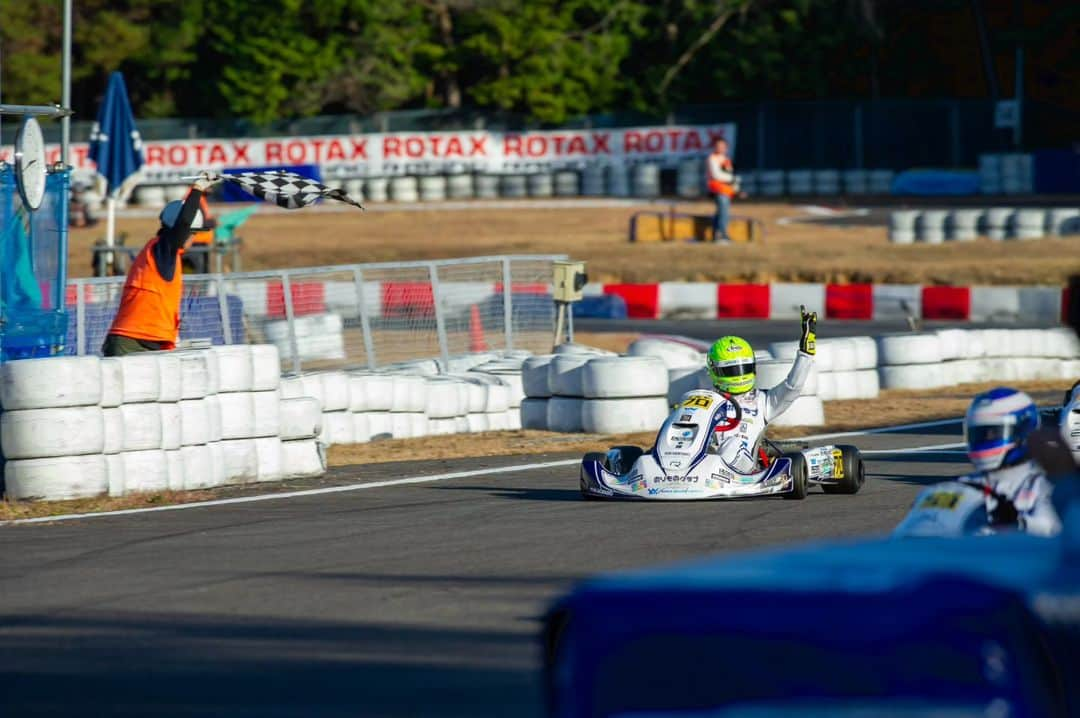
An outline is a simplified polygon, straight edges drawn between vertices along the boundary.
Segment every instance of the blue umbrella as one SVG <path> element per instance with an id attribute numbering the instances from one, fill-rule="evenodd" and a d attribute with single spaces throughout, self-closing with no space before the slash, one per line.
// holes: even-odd
<path id="1" fill-rule="evenodd" d="M 139 170 L 143 164 L 142 143 L 131 108 L 122 74 L 114 71 L 110 76 L 108 87 L 90 136 L 89 156 L 97 165 L 97 171 L 107 182 L 109 195 L 114 196 L 125 180 Z"/>
<path id="2" fill-rule="evenodd" d="M 143 164 L 142 141 L 136 126 L 122 74 L 114 71 L 110 76 L 108 87 L 90 136 L 89 156 L 97 165 L 97 171 L 107 182 L 107 222 L 106 245 L 113 246 L 115 237 L 115 208 L 117 195 L 124 182 L 139 171 Z M 110 252 L 108 262 L 112 259 Z"/>

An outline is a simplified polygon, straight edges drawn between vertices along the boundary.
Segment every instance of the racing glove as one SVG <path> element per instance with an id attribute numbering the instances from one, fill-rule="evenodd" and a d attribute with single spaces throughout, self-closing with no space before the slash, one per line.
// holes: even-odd
<path id="1" fill-rule="evenodd" d="M 800 305 L 801 321 L 801 336 L 799 346 L 799 350 L 804 353 L 812 356 L 816 354 L 816 332 L 817 312 L 807 312 L 805 305 Z"/>

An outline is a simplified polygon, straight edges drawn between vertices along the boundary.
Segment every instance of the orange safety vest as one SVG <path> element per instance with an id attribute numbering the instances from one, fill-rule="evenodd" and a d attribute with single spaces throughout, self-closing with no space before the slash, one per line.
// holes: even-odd
<path id="1" fill-rule="evenodd" d="M 141 340 L 159 342 L 167 349 L 174 349 L 180 325 L 180 306 L 182 294 L 182 272 L 178 261 L 172 281 L 166 281 L 159 273 L 152 250 L 159 240 L 156 236 L 151 239 L 137 256 L 128 273 L 123 289 L 120 306 L 114 319 L 109 333 Z"/>
<path id="2" fill-rule="evenodd" d="M 707 188 L 709 193 L 715 195 L 721 194 L 730 197 L 735 196 L 735 189 L 733 185 L 716 179 L 709 178 L 707 181 Z M 732 169 L 732 165 L 730 159 L 726 159 L 723 166 L 729 173 Z"/>

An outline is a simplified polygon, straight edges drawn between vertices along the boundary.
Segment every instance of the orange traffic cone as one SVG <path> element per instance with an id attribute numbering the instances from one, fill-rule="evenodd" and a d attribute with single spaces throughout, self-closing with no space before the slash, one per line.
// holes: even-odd
<path id="1" fill-rule="evenodd" d="M 469 350 L 472 352 L 480 352 L 488 349 L 484 336 L 484 332 L 478 305 L 474 304 L 471 308 L 469 331 L 470 339 Z"/>

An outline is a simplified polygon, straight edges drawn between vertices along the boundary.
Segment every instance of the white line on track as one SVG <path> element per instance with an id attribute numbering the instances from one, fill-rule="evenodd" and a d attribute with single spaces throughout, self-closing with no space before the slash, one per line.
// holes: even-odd
<path id="1" fill-rule="evenodd" d="M 109 516 L 115 516 L 247 503 L 270 500 L 348 492 L 393 486 L 431 482 L 499 473 L 506 473 L 579 464 L 579 459 L 557 461 L 504 467 L 496 467 L 451 473 L 419 476 L 381 481 L 287 492 L 283 492 L 155 507 L 41 517 L 0 522 L 0 526 L 15 524 L 40 523 Z"/>

